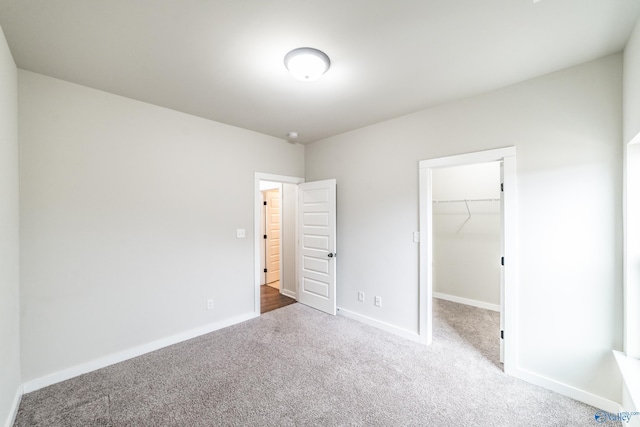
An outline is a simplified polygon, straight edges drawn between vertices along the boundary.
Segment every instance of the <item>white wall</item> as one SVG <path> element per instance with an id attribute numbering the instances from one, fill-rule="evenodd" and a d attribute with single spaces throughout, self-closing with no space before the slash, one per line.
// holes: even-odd
<path id="1" fill-rule="evenodd" d="M 260 181 L 260 191 L 263 191 L 273 189 L 281 189 L 282 187 L 282 183 L 277 182 L 265 181 Z"/>
<path id="2" fill-rule="evenodd" d="M 21 383 L 19 314 L 19 202 L 18 116 L 18 103 L 17 70 L 3 33 L 0 28 L 0 425 L 4 425 L 12 416 L 14 399 Z"/>
<path id="3" fill-rule="evenodd" d="M 306 154 L 307 181 L 336 177 L 338 184 L 338 250 L 342 261 L 338 266 L 338 306 L 407 331 L 418 332 L 418 245 L 412 242 L 412 232 L 418 229 L 418 160 L 515 145 L 517 149 L 519 233 L 519 346 L 517 353 L 521 369 L 614 401 L 620 401 L 620 379 L 610 350 L 622 347 L 621 182 L 622 56 L 617 54 L 472 98 L 465 99 L 350 132 L 307 145 Z M 357 291 L 383 296 L 383 308 L 376 308 L 371 298 L 361 304 L 357 299 Z"/>
<path id="4" fill-rule="evenodd" d="M 295 184 L 283 183 L 282 204 L 282 236 L 281 255 L 283 262 L 283 268 L 282 275 L 283 279 L 282 288 L 282 293 L 288 296 L 293 297 L 297 296 L 296 271 L 296 221 L 298 186 Z"/>
<path id="5" fill-rule="evenodd" d="M 500 306 L 500 273 L 501 241 L 500 202 L 476 201 L 489 199 L 500 200 L 500 162 L 480 164 L 434 169 L 432 173 L 433 201 L 471 200 L 468 205 L 463 202 L 433 204 L 433 247 L 434 251 L 433 292 L 474 301 L 482 306 L 490 305 Z"/>
<path id="6" fill-rule="evenodd" d="M 640 18 L 636 24 L 624 51 L 624 94 L 623 98 L 624 104 L 624 144 L 630 142 L 640 131 Z"/>
<path id="7" fill-rule="evenodd" d="M 236 228 L 245 228 L 248 236 L 254 236 L 254 172 L 296 176 L 304 175 L 304 148 L 285 141 L 21 70 L 19 74 L 19 123 L 21 154 L 22 349 L 23 381 L 27 381 L 162 338 L 254 311 L 254 242 L 252 238 L 236 239 Z M 214 298 L 214 310 L 206 311 L 206 298 Z"/>

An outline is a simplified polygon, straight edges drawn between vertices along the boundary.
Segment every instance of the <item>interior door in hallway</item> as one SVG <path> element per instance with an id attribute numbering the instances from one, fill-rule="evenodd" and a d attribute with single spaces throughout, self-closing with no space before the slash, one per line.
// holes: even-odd
<path id="1" fill-rule="evenodd" d="M 300 245 L 299 254 L 299 287 L 298 298 L 299 302 L 330 314 L 336 315 L 336 179 L 304 183 L 299 185 L 298 200 L 298 220 Z"/>
<path id="2" fill-rule="evenodd" d="M 265 265 L 267 270 L 266 277 L 266 284 L 279 289 L 280 271 L 280 251 L 281 247 L 280 243 L 281 227 L 281 201 L 279 188 L 265 191 L 266 212 L 265 215 L 266 224 L 265 228 L 266 232 L 266 249 L 265 253 L 266 259 Z"/>

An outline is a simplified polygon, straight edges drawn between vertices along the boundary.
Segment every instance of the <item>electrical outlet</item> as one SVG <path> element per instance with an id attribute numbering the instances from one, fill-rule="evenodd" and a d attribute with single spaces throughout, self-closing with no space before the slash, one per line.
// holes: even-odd
<path id="1" fill-rule="evenodd" d="M 214 306 L 214 300 L 212 299 L 207 299 L 206 304 L 207 310 L 212 310 Z"/>
<path id="2" fill-rule="evenodd" d="M 374 299 L 374 305 L 377 307 L 381 307 L 382 305 L 382 298 L 379 296 L 375 296 Z"/>
<path id="3" fill-rule="evenodd" d="M 363 302 L 364 302 L 365 299 L 364 292 L 360 291 L 358 293 L 358 301 Z"/>

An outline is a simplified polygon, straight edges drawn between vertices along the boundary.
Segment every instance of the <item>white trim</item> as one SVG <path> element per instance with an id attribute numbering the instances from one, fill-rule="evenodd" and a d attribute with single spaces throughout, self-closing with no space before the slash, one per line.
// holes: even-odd
<path id="1" fill-rule="evenodd" d="M 495 161 L 500 161 L 504 157 L 512 157 L 516 155 L 516 150 L 515 146 L 487 150 L 444 157 L 419 161 L 419 165 L 420 169 L 427 168 L 434 168 L 449 167 L 453 165 L 458 166 L 469 165 L 479 163 L 485 163 Z"/>
<path id="2" fill-rule="evenodd" d="M 287 183 L 298 184 L 306 181 L 305 179 L 300 177 L 288 176 L 272 174 L 265 173 L 255 172 L 255 178 L 259 181 L 267 181 L 283 183 Z"/>
<path id="3" fill-rule="evenodd" d="M 599 409 L 612 413 L 618 413 L 620 404 L 611 400 L 599 396 L 578 388 L 520 368 L 513 369 L 511 375 L 531 384 L 540 386 L 544 388 L 587 404 Z"/>
<path id="4" fill-rule="evenodd" d="M 281 292 L 282 295 L 295 299 L 297 302 L 297 294 L 294 292 L 284 289 L 282 289 Z"/>
<path id="5" fill-rule="evenodd" d="M 500 304 L 493 304 L 486 302 L 471 299 L 448 294 L 441 293 L 437 292 L 432 293 L 433 298 L 436 298 L 453 302 L 476 307 L 493 311 L 500 312 Z"/>
<path id="6" fill-rule="evenodd" d="M 433 311 L 432 302 L 433 286 L 432 267 L 433 263 L 432 218 L 432 169 L 498 161 L 503 161 L 504 185 L 504 220 L 503 229 L 505 266 L 503 267 L 504 279 L 504 329 L 506 337 L 504 341 L 504 371 L 508 374 L 517 367 L 518 332 L 517 317 L 518 298 L 517 273 L 518 268 L 517 237 L 517 195 L 516 148 L 514 146 L 502 148 L 419 161 L 419 216 L 420 234 L 419 267 L 419 334 L 421 343 L 431 344 L 433 335 L 432 327 Z"/>
<path id="7" fill-rule="evenodd" d="M 279 204 L 280 208 L 279 213 L 279 236 L 278 236 L 280 244 L 279 249 L 279 291 L 281 294 L 284 289 L 284 274 L 283 269 L 284 265 L 283 248 L 283 217 L 284 211 L 283 196 L 284 186 L 280 182 L 279 193 Z M 265 230 L 265 234 L 269 232 Z M 266 247 L 265 252 L 266 254 Z"/>
<path id="8" fill-rule="evenodd" d="M 261 279 L 260 275 L 262 274 L 260 266 L 260 246 L 262 238 L 260 225 L 262 204 L 260 198 L 260 181 L 269 181 L 283 183 L 299 184 L 305 182 L 305 178 L 255 172 L 254 177 L 254 285 L 254 312 L 255 316 L 260 316 L 260 291 Z M 281 292 L 284 293 L 282 289 L 283 284 L 282 277 L 282 263 L 281 266 L 281 275 L 280 279 Z M 293 267 L 297 270 L 297 254 L 296 257 L 296 265 Z M 296 237 L 296 255 L 298 250 Z M 297 223 L 295 228 L 297 231 Z"/>
<path id="9" fill-rule="evenodd" d="M 432 172 L 430 168 L 424 167 L 422 160 L 419 164 L 419 276 L 419 311 L 418 313 L 420 342 L 429 345 L 432 343 L 433 331 L 432 324 L 433 302 L 432 294 L 433 292 L 433 276 L 430 271 L 433 265 L 433 256 L 432 252 L 433 244 L 432 240 L 426 236 L 433 236 L 432 226 L 434 221 L 428 219 L 433 217 L 432 190 L 431 182 L 432 178 Z"/>
<path id="10" fill-rule="evenodd" d="M 393 334 L 397 335 L 415 342 L 420 342 L 420 336 L 417 334 L 395 326 L 357 313 L 338 307 L 337 308 L 337 314 L 360 322 L 377 328 Z"/>
<path id="11" fill-rule="evenodd" d="M 504 261 L 503 272 L 504 277 L 502 289 L 504 298 L 503 302 L 504 306 L 504 333 L 506 337 L 503 341 L 504 345 L 504 371 L 508 374 L 518 366 L 518 343 L 520 332 L 519 326 L 517 321 L 519 316 L 518 279 L 518 271 L 519 265 L 518 250 L 517 180 L 515 146 L 511 152 L 503 158 L 504 187 L 503 196 L 503 221 Z"/>
<path id="12" fill-rule="evenodd" d="M 14 425 L 17 415 L 21 399 L 24 393 L 24 388 L 21 384 L 17 389 L 14 399 L 7 418 L 5 425 L 7 427 L 11 427 Z"/>
<path id="13" fill-rule="evenodd" d="M 223 328 L 249 320 L 256 317 L 254 312 L 245 314 L 210 324 L 151 342 L 116 353 L 51 374 L 25 382 L 23 386 L 24 393 L 32 392 L 47 386 L 70 379 L 88 372 L 94 371 L 159 349 L 191 339 Z"/>

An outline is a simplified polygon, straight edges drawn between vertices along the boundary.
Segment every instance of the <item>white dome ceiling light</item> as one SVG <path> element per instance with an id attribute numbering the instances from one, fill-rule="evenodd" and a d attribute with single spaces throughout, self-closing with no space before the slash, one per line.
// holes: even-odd
<path id="1" fill-rule="evenodd" d="M 284 56 L 284 64 L 295 79 L 306 82 L 314 81 L 320 78 L 330 67 L 330 59 L 325 53 L 317 49 L 307 47 L 303 47 L 292 50 Z"/>

